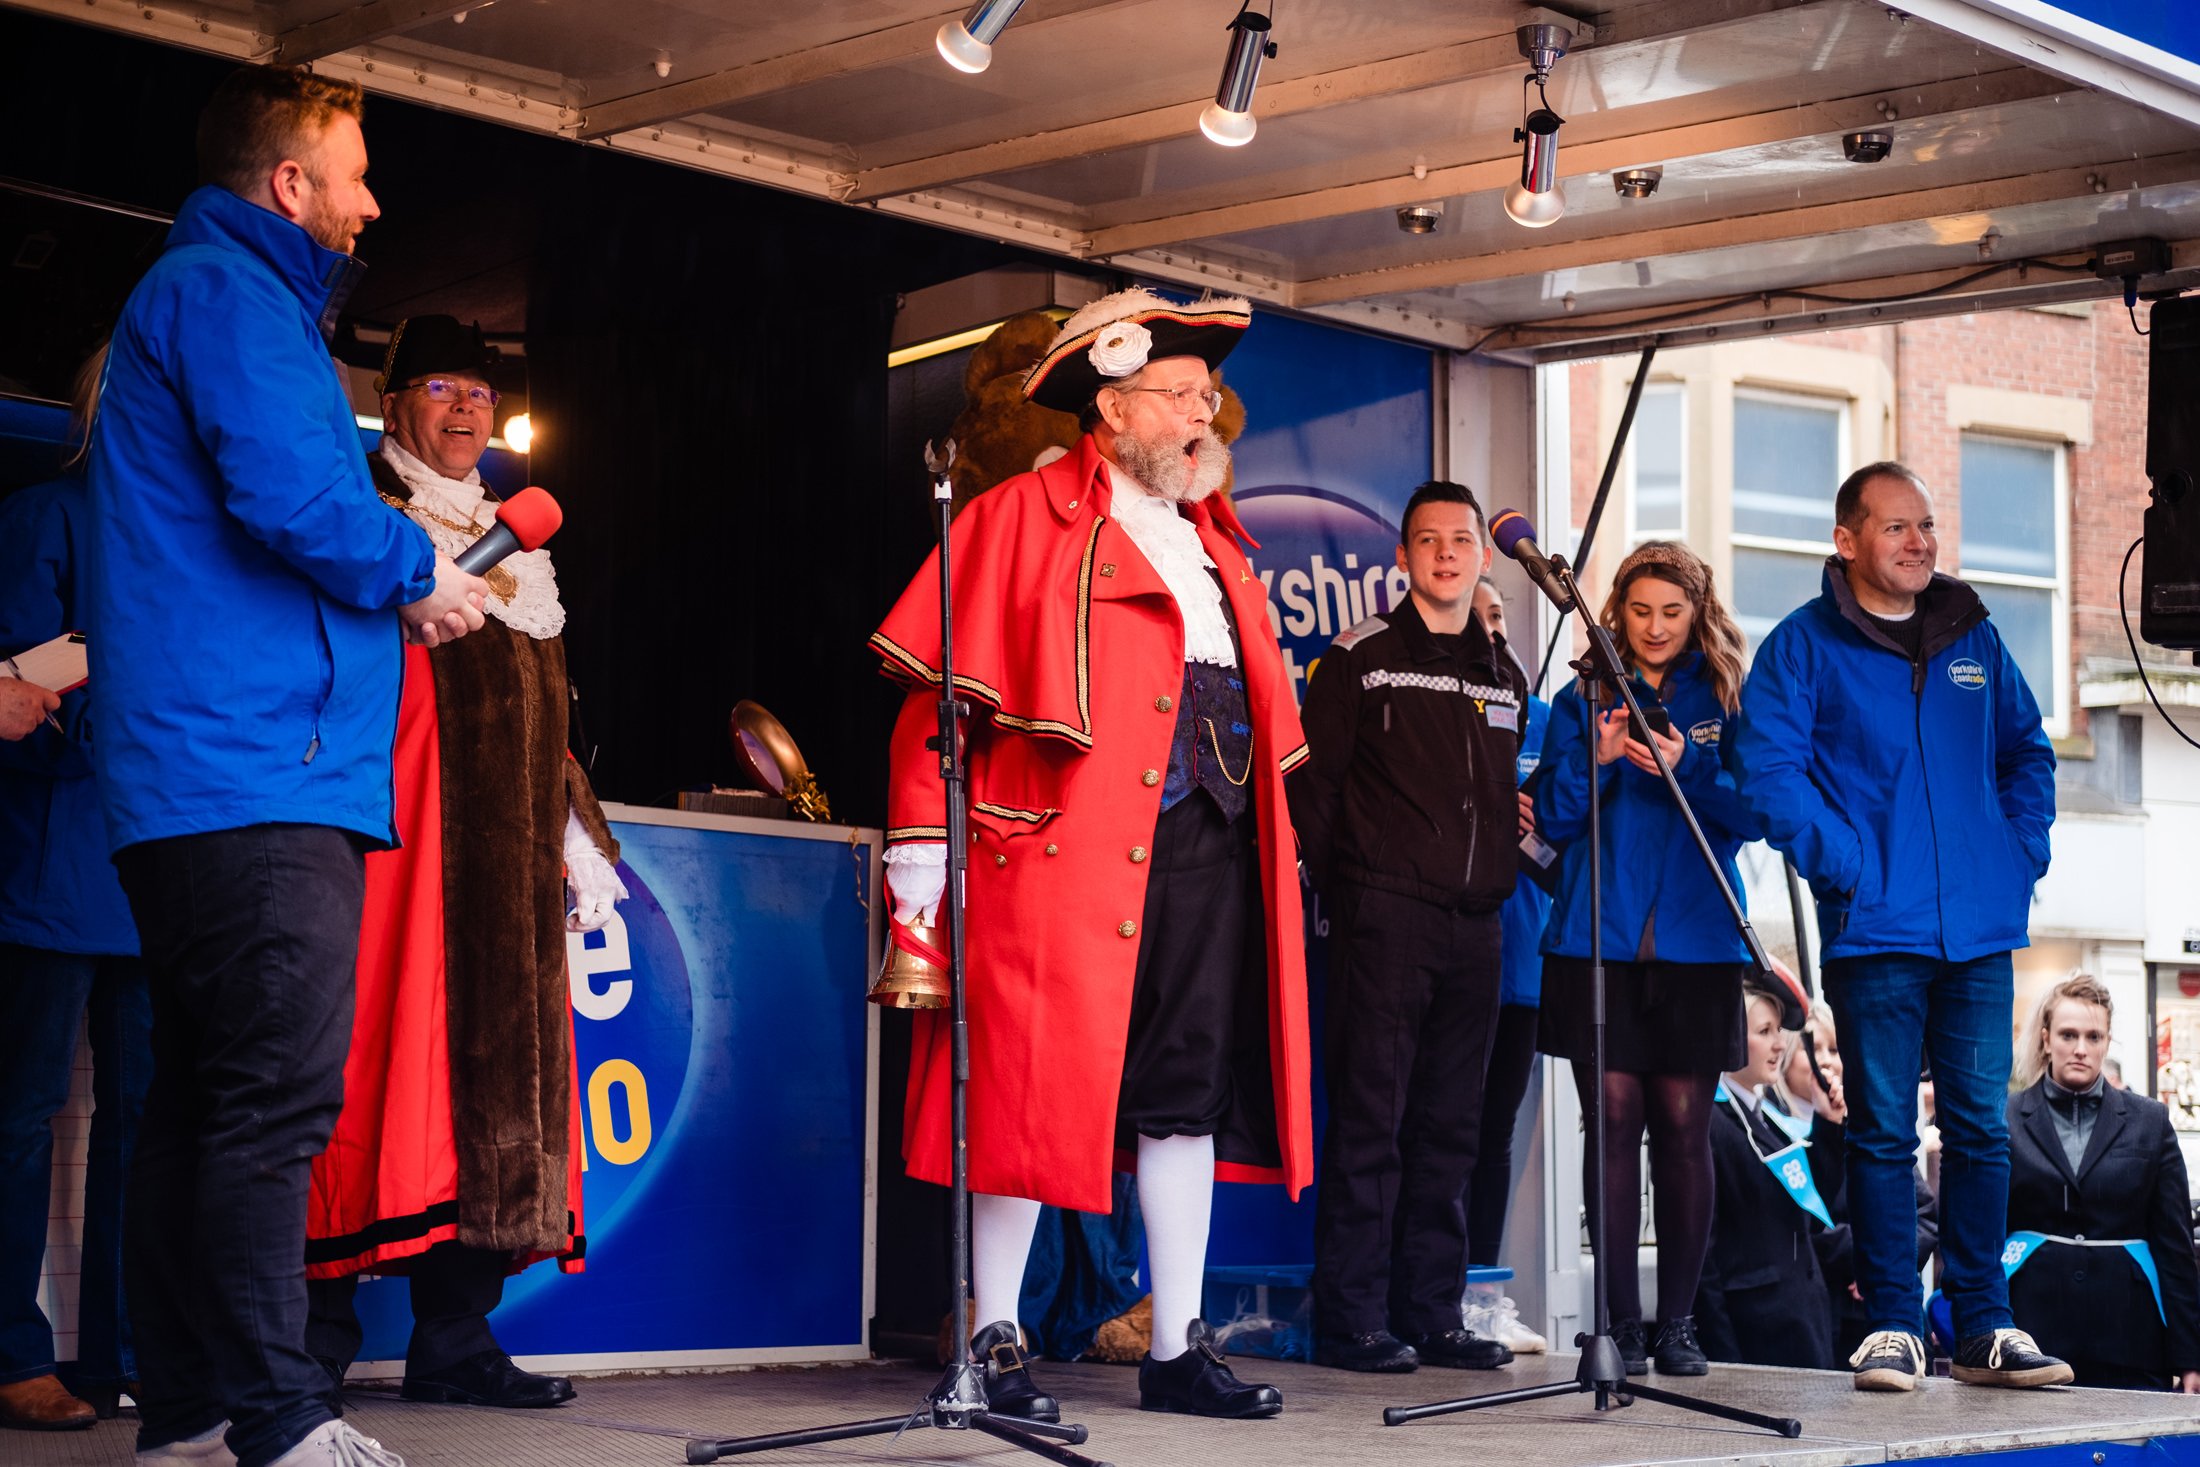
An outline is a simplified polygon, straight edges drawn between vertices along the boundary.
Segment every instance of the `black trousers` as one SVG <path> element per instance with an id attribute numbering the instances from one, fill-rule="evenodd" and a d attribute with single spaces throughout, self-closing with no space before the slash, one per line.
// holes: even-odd
<path id="1" fill-rule="evenodd" d="M 1479 1145 L 1467 1198 L 1467 1221 L 1470 1265 L 1495 1266 L 1499 1263 L 1513 1180 L 1512 1146 L 1518 1113 L 1538 1058 L 1537 1037 L 1539 1010 L 1536 1006 L 1506 1003 L 1500 1007 L 1487 1069 Z"/>
<path id="2" fill-rule="evenodd" d="M 511 1257 L 505 1252 L 446 1243 L 434 1247 L 410 1262 L 409 1280 L 414 1326 L 407 1348 L 406 1367 L 408 1375 L 437 1372 L 483 1351 L 499 1349 L 486 1318 L 500 1304 Z M 309 1282 L 308 1352 L 347 1368 L 357 1357 L 364 1334 L 354 1306 L 358 1275 Z"/>
<path id="3" fill-rule="evenodd" d="M 340 1110 L 351 1027 L 364 872 L 359 838 L 326 826 L 262 825 L 140 843 L 116 859 L 140 936 L 151 996 L 153 1071 L 134 1158 L 124 1260 L 140 1370 L 141 1450 L 231 1422 L 226 1440 L 243 1467 L 262 1467 L 337 1414 L 329 1380 L 304 1347 L 306 1292 L 303 1264 L 311 1160 L 325 1148 Z"/>
<path id="4" fill-rule="evenodd" d="M 1459 1327 L 1468 1248 L 1464 1195 L 1478 1151 L 1485 1071 L 1499 1006 L 1500 926 L 1496 913 L 1464 914 L 1386 892 L 1345 886 L 1332 914 L 1324 1046 L 1329 1102 L 1315 1223 L 1314 1321 L 1321 1334 L 1358 1334 L 1387 1327 L 1406 1338 Z"/>

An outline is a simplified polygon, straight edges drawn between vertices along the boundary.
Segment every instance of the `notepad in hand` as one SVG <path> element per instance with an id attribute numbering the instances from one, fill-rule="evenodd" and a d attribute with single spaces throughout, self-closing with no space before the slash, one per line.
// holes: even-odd
<path id="1" fill-rule="evenodd" d="M 0 671 L 59 693 L 67 693 L 85 684 L 88 679 L 88 662 L 86 638 L 82 632 L 71 632 L 0 661 Z"/>

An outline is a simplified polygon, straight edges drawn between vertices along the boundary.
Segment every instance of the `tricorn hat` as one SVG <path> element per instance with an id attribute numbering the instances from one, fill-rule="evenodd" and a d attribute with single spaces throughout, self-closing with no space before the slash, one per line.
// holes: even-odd
<path id="1" fill-rule="evenodd" d="M 500 357 L 496 348 L 487 344 L 478 323 L 464 325 L 450 315 L 422 314 L 401 321 L 390 338 L 380 374 L 375 378 L 374 389 L 378 394 L 389 392 L 393 386 L 435 372 L 464 372 L 486 376 Z"/>
<path id="2" fill-rule="evenodd" d="M 1759 994 L 1771 1000 L 1779 1010 L 1781 1029 L 1799 1031 L 1804 1027 L 1810 1011 L 1811 997 L 1799 979 L 1784 965 L 1774 958 L 1770 967 L 1761 971 L 1745 971 L 1743 984 L 1748 992 Z"/>
<path id="3" fill-rule="evenodd" d="M 1250 321 L 1250 304 L 1243 298 L 1208 298 L 1189 305 L 1175 303 L 1142 288 L 1132 288 L 1092 301 L 1069 317 L 1042 358 L 1031 369 L 1023 385 L 1024 396 L 1044 407 L 1072 413 L 1081 413 L 1102 387 L 1140 371 L 1151 360 L 1194 355 L 1216 368 L 1241 339 Z"/>

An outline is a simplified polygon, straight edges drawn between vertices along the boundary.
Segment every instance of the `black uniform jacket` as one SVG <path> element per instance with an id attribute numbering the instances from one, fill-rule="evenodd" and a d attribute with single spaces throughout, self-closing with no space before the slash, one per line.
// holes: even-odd
<path id="1" fill-rule="evenodd" d="M 1791 1140 L 1759 1111 L 1748 1114 L 1748 1135 L 1733 1103 L 1721 1100 L 1710 1123 L 1715 1183 L 1714 1223 L 1695 1305 L 1700 1343 L 1711 1360 L 1817 1369 L 1833 1369 L 1834 1322 L 1821 1258 L 1849 1255 L 1847 1227 L 1828 1229 L 1802 1210 L 1759 1158 L 1787 1147 Z M 1839 1180 L 1840 1135 L 1820 1136 L 1824 1128 L 1815 1126 L 1808 1154 L 1822 1196 L 1830 1196 L 1826 1183 Z"/>
<path id="2" fill-rule="evenodd" d="M 1337 638 L 1311 675 L 1301 715 L 1310 755 L 1307 768 L 1287 786 L 1303 858 L 1317 887 L 1327 893 L 1336 881 L 1402 894 L 1449 909 L 1494 912 L 1511 893 L 1516 880 L 1518 839 L 1516 761 L 1526 705 L 1526 682 L 1517 664 L 1471 615 L 1453 653 L 1436 639 L 1408 595 L 1394 609 L 1360 623 Z"/>
<path id="3" fill-rule="evenodd" d="M 2185 1166 L 2165 1105 L 2143 1096 L 2105 1086 L 2088 1146 L 2076 1169 L 2068 1165 L 2042 1081 L 2012 1097 L 2007 1108 L 2011 1164 L 2009 1229 L 2075 1239 L 2147 1241 L 2159 1274 L 2167 1328 L 2137 1263 L 2122 1249 L 2045 1245 L 2009 1281 L 2016 1323 L 2032 1334 L 2044 1351 L 2079 1363 L 2093 1363 L 2162 1377 L 2200 1368 L 2200 1270 L 2195 1269 Z"/>

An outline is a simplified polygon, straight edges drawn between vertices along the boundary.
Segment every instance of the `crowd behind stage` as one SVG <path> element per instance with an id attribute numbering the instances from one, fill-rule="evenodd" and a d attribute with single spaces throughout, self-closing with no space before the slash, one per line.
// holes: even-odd
<path id="1" fill-rule="evenodd" d="M 1216 370 L 1253 321 L 1244 300 L 1172 301 L 1131 288 L 1073 313 L 1023 384 L 1028 400 L 1079 419 L 1076 450 L 978 495 L 955 520 L 957 683 L 978 708 L 967 729 L 973 1349 L 997 1423 L 1058 1421 L 1026 1343 L 1028 1258 L 1044 1207 L 1103 1214 L 1135 1195 L 1153 1287 L 1138 1404 L 1223 1419 L 1278 1415 L 1282 1390 L 1238 1377 L 1201 1305 L 1214 1181 L 1315 1182 L 1314 1361 L 1341 1371 L 1500 1370 L 1544 1343 L 1504 1300 L 1462 1294 L 1468 1268 L 1501 1255 L 1515 1120 L 1538 1054 L 1565 1061 L 1605 1144 L 1583 1164 L 1619 1353 L 1630 1375 L 1702 1376 L 1721 1360 L 1849 1371 L 1861 1391 L 1910 1392 L 1940 1356 L 1961 1384 L 2200 1390 L 2200 1299 L 2183 1162 L 2164 1107 L 2117 1082 L 2108 989 L 2079 973 L 2015 1023 L 2011 959 L 2049 855 L 2054 761 L 2034 700 L 1975 592 L 1938 570 L 1930 486 L 1891 460 L 1824 487 L 1835 546 L 1819 591 L 1747 654 L 1705 559 L 1674 541 L 1634 547 L 1598 608 L 1644 711 L 1577 680 L 1533 698 L 1490 578 L 1492 527 L 1469 487 L 1435 480 L 1413 490 L 1398 531 L 1408 595 L 1335 639 L 1297 705 L 1224 481 Z M 516 553 L 478 576 L 455 562 L 497 519 L 477 470 L 497 400 L 480 331 L 436 315 L 401 323 L 377 381 L 387 434 L 367 456 L 326 344 L 374 204 L 357 88 L 287 68 L 243 68 L 221 86 L 198 125 L 203 179 L 80 385 L 70 472 L 0 502 L 0 651 L 43 668 L 72 628 L 89 632 L 89 683 L 60 695 L 21 675 L 0 686 L 0 1428 L 76 1429 L 135 1404 L 140 1462 L 393 1466 L 400 1458 L 344 1421 L 340 1385 L 362 1341 L 352 1290 L 362 1272 L 406 1274 L 414 1318 L 402 1393 L 419 1402 L 555 1408 L 575 1385 L 516 1365 L 489 1328 L 506 1276 L 540 1261 L 577 1264 L 585 1236 L 563 953 L 622 901 L 617 844 L 565 740 L 564 611 L 547 551 Z M 936 957 L 948 820 L 930 730 L 943 677 L 936 567 L 923 569 L 871 641 L 907 697 L 891 735 L 887 875 L 896 947 Z M 80 1028 L 90 1033 L 95 1083 L 75 1361 L 63 1367 L 37 1302 L 53 1144 Z M 1754 960 L 1718 889 L 1752 839 L 1781 849 L 1817 895 L 1824 999 Z M 951 1043 L 936 1010 L 916 1019 L 904 1160 L 919 1179 L 948 1177 Z M 1329 915 L 1327 1021 L 1308 1022 L 1303 890 Z M 1317 1157 L 1310 1110 L 1312 1044 L 1325 1051 L 1330 1119 Z M 1658 1243 L 1654 1298 L 1634 1267 L 1648 1194 Z"/>

